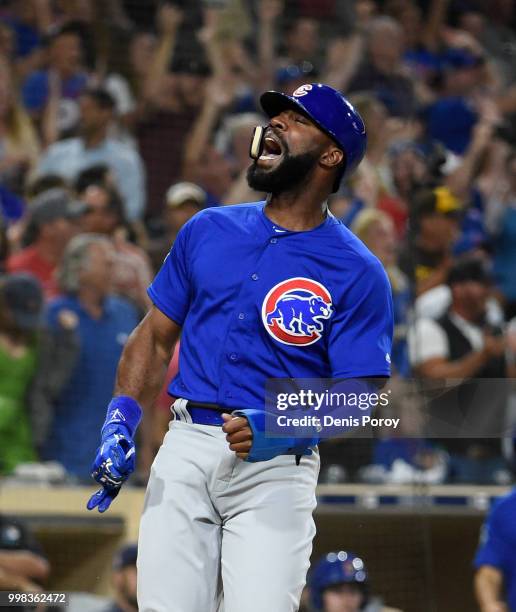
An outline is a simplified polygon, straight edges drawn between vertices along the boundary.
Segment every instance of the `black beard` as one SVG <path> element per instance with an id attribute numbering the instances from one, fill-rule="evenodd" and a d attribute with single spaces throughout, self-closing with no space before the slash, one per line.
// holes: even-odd
<path id="1" fill-rule="evenodd" d="M 256 191 L 269 193 L 276 195 L 294 188 L 300 185 L 311 171 L 317 162 L 319 155 L 313 152 L 293 156 L 286 150 L 283 159 L 277 167 L 272 171 L 260 168 L 255 161 L 247 170 L 247 181 L 250 187 Z"/>

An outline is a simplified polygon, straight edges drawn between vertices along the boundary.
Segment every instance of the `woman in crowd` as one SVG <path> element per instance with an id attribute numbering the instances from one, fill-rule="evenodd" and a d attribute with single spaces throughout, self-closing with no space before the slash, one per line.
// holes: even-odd
<path id="1" fill-rule="evenodd" d="M 13 79 L 8 66 L 4 61 L 0 60 L 0 183 L 11 190 L 19 193 L 23 191 L 24 180 L 28 172 L 33 168 L 37 161 L 39 152 L 39 144 L 37 136 L 29 117 L 17 100 Z"/>

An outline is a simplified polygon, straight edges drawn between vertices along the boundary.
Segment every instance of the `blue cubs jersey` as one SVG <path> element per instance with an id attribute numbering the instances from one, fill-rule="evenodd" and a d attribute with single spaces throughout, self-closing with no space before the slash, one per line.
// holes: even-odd
<path id="1" fill-rule="evenodd" d="M 382 265 L 344 225 L 331 215 L 313 230 L 298 232 L 277 228 L 266 215 L 263 202 L 206 209 L 197 214 L 180 230 L 173 247 L 147 292 L 157 308 L 182 327 L 178 374 L 170 384 L 169 393 L 174 396 L 236 408 L 263 408 L 267 378 L 348 378 L 374 376 L 389 376 L 393 318 L 390 286 Z"/>
<path id="2" fill-rule="evenodd" d="M 493 507 L 482 529 L 481 540 L 474 562 L 477 569 L 484 565 L 492 566 L 503 572 L 505 590 L 507 594 L 507 603 L 511 611 L 516 611 L 516 491 L 513 491 L 499 499 Z"/>

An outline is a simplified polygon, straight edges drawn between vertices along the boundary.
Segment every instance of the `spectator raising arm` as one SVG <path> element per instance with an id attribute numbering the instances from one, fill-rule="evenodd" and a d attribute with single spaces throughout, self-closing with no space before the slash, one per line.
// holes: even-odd
<path id="1" fill-rule="evenodd" d="M 278 19 L 281 15 L 283 10 L 283 4 L 282 0 L 261 0 L 258 7 L 259 25 L 258 47 L 259 65 L 259 77 L 260 83 L 257 84 L 260 90 L 272 89 L 274 85 L 274 76 L 276 59 L 275 48 L 275 28 Z"/>
<path id="2" fill-rule="evenodd" d="M 428 15 L 422 37 L 423 42 L 427 50 L 438 51 L 441 37 L 441 31 L 446 22 L 446 18 L 449 2 L 449 0 L 432 0 L 428 10 Z"/>
<path id="3" fill-rule="evenodd" d="M 328 45 L 328 49 L 326 61 L 325 72 L 321 81 L 341 91 L 345 91 L 351 79 L 354 75 L 361 61 L 364 51 L 364 43 L 363 34 L 356 32 L 346 38 L 337 38 Z"/>
<path id="4" fill-rule="evenodd" d="M 202 156 L 206 149 L 210 141 L 213 131 L 222 111 L 231 103 L 234 93 L 230 83 L 219 77 L 214 77 L 209 84 L 207 93 L 200 113 L 187 140 L 184 151 L 183 162 L 183 175 L 186 180 L 195 180 L 195 173 Z"/>
<path id="5" fill-rule="evenodd" d="M 151 101 L 159 95 L 162 80 L 167 71 L 172 59 L 177 37 L 177 32 L 183 20 L 183 11 L 171 4 L 163 4 L 158 11 L 156 19 L 157 23 L 157 27 L 160 33 L 158 45 L 144 85 L 143 91 L 144 101 Z"/>
<path id="6" fill-rule="evenodd" d="M 61 80 L 58 72 L 51 70 L 48 76 L 49 93 L 47 102 L 43 112 L 41 129 L 44 149 L 59 139 L 58 117 L 61 94 Z"/>
<path id="7" fill-rule="evenodd" d="M 471 185 L 477 169 L 479 160 L 493 136 L 495 123 L 497 119 L 497 114 L 493 104 L 489 104 L 482 107 L 485 109 L 479 122 L 475 125 L 471 142 L 458 168 L 447 177 L 446 184 L 455 196 L 462 200 L 466 200 L 470 193 Z"/>

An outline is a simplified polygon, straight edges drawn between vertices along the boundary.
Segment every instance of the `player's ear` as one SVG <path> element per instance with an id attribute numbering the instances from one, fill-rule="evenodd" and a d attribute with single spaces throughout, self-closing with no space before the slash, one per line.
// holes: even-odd
<path id="1" fill-rule="evenodd" d="M 339 165 L 342 161 L 344 157 L 343 151 L 336 146 L 329 146 L 321 156 L 320 160 L 320 164 L 324 166 L 325 168 L 330 169 L 334 168 Z"/>

